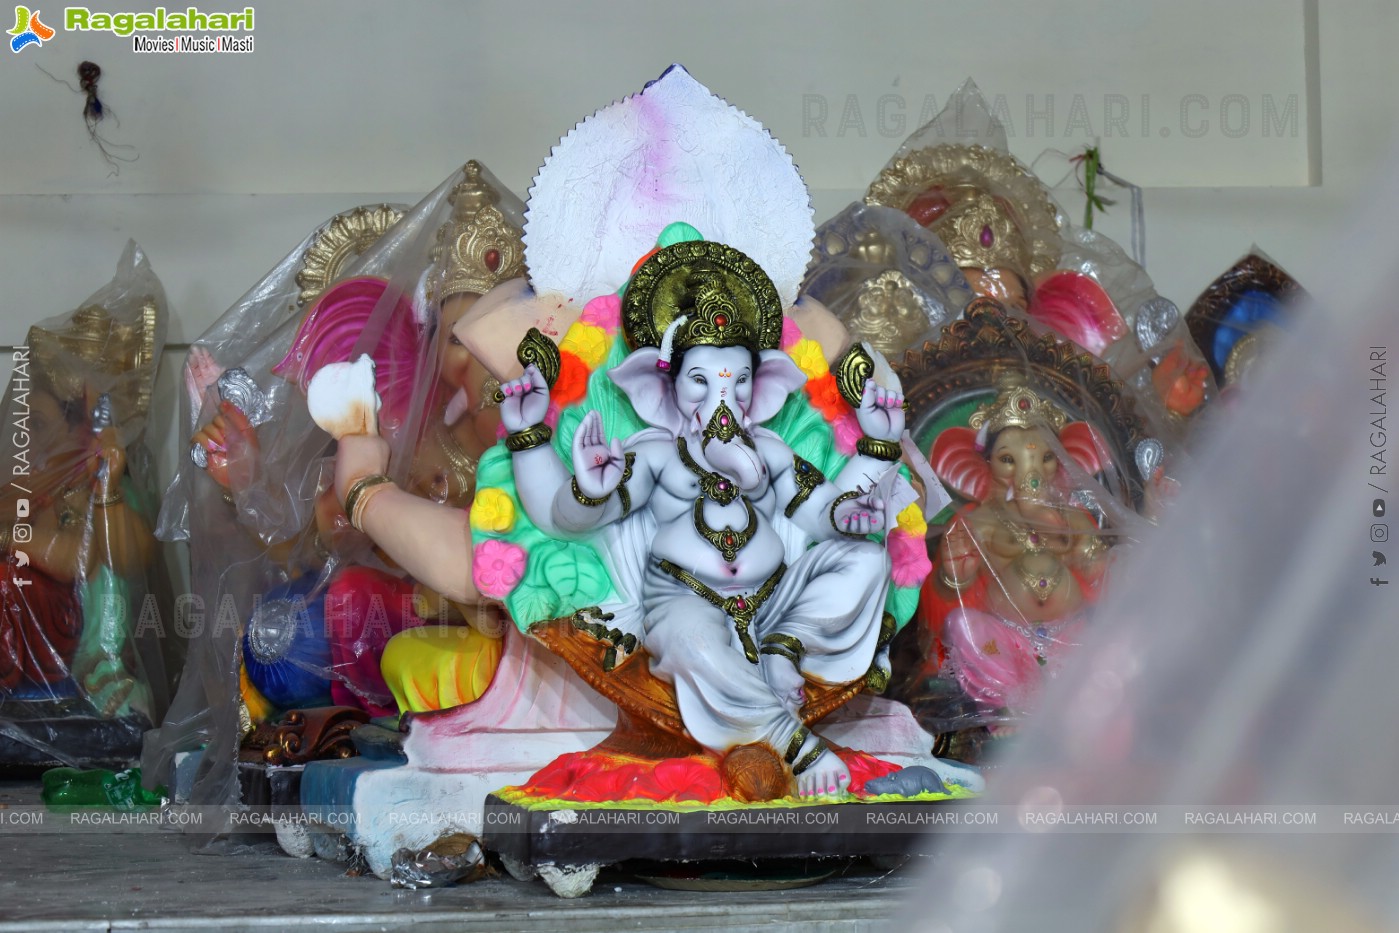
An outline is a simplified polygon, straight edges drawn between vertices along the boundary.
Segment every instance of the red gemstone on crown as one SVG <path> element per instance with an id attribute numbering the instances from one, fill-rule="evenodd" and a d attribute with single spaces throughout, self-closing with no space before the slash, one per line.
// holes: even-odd
<path id="1" fill-rule="evenodd" d="M 727 327 L 728 319 L 726 314 L 720 313 L 715 316 L 714 321 L 716 327 L 722 328 Z"/>
<path id="2" fill-rule="evenodd" d="M 483 258 L 485 265 L 489 271 L 493 272 L 498 271 L 501 259 L 501 255 L 498 249 L 493 248 L 487 250 Z"/>
<path id="3" fill-rule="evenodd" d="M 989 226 L 984 226 L 980 234 L 980 242 L 983 247 L 989 248 L 995 243 L 995 237 L 993 232 Z"/>
<path id="4" fill-rule="evenodd" d="M 730 546 L 734 544 L 734 536 L 731 534 L 726 534 L 724 537 L 725 544 Z"/>
<path id="5" fill-rule="evenodd" d="M 1028 411 L 1031 407 L 1031 402 L 1026 398 L 1020 398 L 1017 403 L 1018 407 L 1022 411 Z"/>

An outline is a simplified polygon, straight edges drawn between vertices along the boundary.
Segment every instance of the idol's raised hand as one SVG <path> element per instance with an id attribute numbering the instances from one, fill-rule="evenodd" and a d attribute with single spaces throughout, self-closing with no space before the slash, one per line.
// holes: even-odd
<path id="1" fill-rule="evenodd" d="M 597 411 L 590 411 L 579 425 L 573 440 L 573 461 L 575 478 L 579 492 L 588 497 L 601 499 L 609 495 L 620 483 L 625 467 L 625 460 L 620 441 L 615 439 L 609 444 L 606 440 L 600 416 Z"/>
<path id="2" fill-rule="evenodd" d="M 515 432 L 527 429 L 542 422 L 547 414 L 549 403 L 549 387 L 543 376 L 535 365 L 531 364 L 525 370 L 524 375 L 501 386 L 503 400 L 500 406 L 502 422 L 507 431 Z"/>
<path id="3" fill-rule="evenodd" d="M 856 412 L 858 424 L 865 435 L 876 440 L 897 441 L 901 438 L 905 428 L 904 398 L 901 392 L 891 389 L 885 389 L 877 385 L 873 379 L 866 379 L 861 402 Z"/>

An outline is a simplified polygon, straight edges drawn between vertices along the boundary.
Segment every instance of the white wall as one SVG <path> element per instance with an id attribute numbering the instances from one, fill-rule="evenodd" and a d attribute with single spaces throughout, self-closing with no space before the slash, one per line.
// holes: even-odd
<path id="1" fill-rule="evenodd" d="M 1047 150 L 1075 151 L 1099 135 L 1107 167 L 1146 187 L 1148 267 L 1161 291 L 1183 305 L 1255 241 L 1314 290 L 1327 283 L 1315 232 L 1342 218 L 1386 161 L 1399 82 L 1399 13 L 1391 0 L 1236 0 L 1232 3 L 1083 0 L 982 2 L 901 0 L 861 8 L 844 1 L 719 0 L 697 4 L 618 0 L 603 4 L 301 0 L 256 3 L 255 51 L 246 55 L 140 55 L 116 35 L 61 32 L 43 48 L 0 54 L 0 267 L 5 284 L 0 346 L 21 340 L 28 323 L 69 310 L 107 280 L 128 236 L 142 243 L 168 290 L 174 315 L 154 426 L 167 476 L 177 454 L 174 417 L 177 368 L 185 345 L 317 224 L 339 210 L 375 200 L 415 201 L 467 158 L 479 158 L 520 194 L 553 142 L 578 120 L 681 60 L 704 83 L 768 125 L 792 152 L 811 186 L 819 221 L 857 196 L 932 102 L 935 108 L 969 74 L 990 98 L 1003 97 L 1015 154 L 1031 162 Z M 103 66 L 100 93 L 116 116 L 99 130 L 140 157 L 114 176 L 86 134 L 79 95 L 39 71 L 70 79 L 84 57 Z M 1125 244 L 1128 214 L 1124 200 L 1100 226 Z M 1041 175 L 1057 180 L 1065 162 L 1051 153 L 1040 162 Z M 150 9 L 134 2 L 90 4 L 96 11 Z M 60 29 L 62 9 L 40 6 L 45 22 Z M 1082 203 L 1070 186 L 1059 193 L 1072 214 Z M 240 4 L 210 1 L 205 11 L 242 9 Z"/>

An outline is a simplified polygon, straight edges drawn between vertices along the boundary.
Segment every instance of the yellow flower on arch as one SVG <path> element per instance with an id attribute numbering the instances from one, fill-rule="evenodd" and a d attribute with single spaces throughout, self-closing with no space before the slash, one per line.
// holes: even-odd
<path id="1" fill-rule="evenodd" d="M 911 535 L 918 538 L 926 537 L 928 527 L 921 509 L 916 502 L 903 509 L 897 516 L 897 522 L 898 528 Z"/>
<path id="2" fill-rule="evenodd" d="M 792 346 L 788 352 L 798 367 L 809 379 L 814 380 L 825 375 L 830 371 L 819 342 L 809 339 L 802 339 Z"/>
<path id="3" fill-rule="evenodd" d="M 605 330 L 598 326 L 579 323 L 575 323 L 568 330 L 559 346 L 561 351 L 568 351 L 579 357 L 590 371 L 598 368 L 606 358 L 608 347 L 608 338 Z"/>
<path id="4" fill-rule="evenodd" d="M 470 523 L 473 529 L 496 533 L 507 533 L 513 529 L 515 522 L 515 507 L 511 497 L 501 489 L 490 487 L 478 490 L 470 510 Z"/>

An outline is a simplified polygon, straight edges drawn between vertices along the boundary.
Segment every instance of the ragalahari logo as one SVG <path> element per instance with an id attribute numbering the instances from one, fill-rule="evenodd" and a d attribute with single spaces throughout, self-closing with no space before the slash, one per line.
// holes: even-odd
<path id="1" fill-rule="evenodd" d="M 32 12 L 24 6 L 16 6 L 15 11 L 16 22 L 14 27 L 9 33 L 12 37 L 10 44 L 13 53 L 18 53 L 30 45 L 40 46 L 55 36 L 55 30 L 43 24 L 40 18 L 40 11 L 36 10 Z"/>

